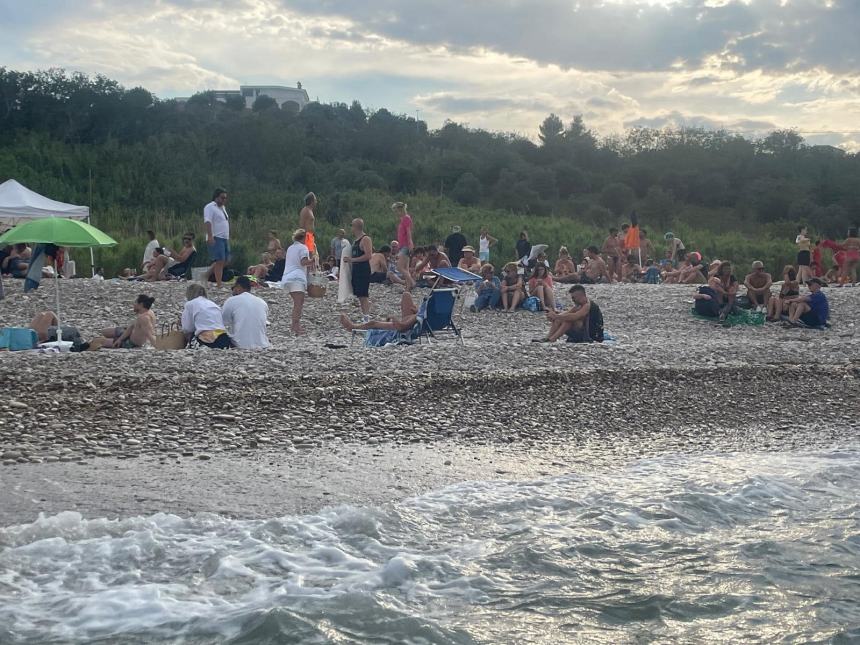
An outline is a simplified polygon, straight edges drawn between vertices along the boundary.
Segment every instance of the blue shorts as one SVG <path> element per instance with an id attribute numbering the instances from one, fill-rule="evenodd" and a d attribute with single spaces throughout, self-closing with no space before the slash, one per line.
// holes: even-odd
<path id="1" fill-rule="evenodd" d="M 230 256 L 230 252 L 229 241 L 224 238 L 215 237 L 213 243 L 208 246 L 210 258 L 213 262 L 218 261 L 227 261 Z"/>
<path id="2" fill-rule="evenodd" d="M 479 254 L 479 259 L 483 262 L 489 262 L 490 255 L 490 251 L 481 251 Z"/>

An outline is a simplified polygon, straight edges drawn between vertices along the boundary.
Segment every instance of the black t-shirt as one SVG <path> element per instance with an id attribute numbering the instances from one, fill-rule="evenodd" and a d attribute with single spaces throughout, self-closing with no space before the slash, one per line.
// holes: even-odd
<path id="1" fill-rule="evenodd" d="M 516 244 L 517 259 L 520 259 L 530 254 L 532 245 L 528 240 L 518 240 Z"/>
<path id="2" fill-rule="evenodd" d="M 285 259 L 276 259 L 266 278 L 267 281 L 274 282 L 278 282 L 282 279 L 285 268 Z"/>
<path id="3" fill-rule="evenodd" d="M 460 233 L 453 233 L 445 239 L 445 245 L 450 262 L 452 267 L 456 267 L 462 257 L 462 248 L 467 245 L 467 239 Z"/>

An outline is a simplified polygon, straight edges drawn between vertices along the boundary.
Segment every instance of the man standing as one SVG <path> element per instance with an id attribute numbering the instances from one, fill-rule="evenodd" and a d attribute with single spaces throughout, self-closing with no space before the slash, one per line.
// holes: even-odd
<path id="1" fill-rule="evenodd" d="M 344 229 L 338 229 L 335 237 L 331 239 L 330 248 L 330 254 L 335 260 L 335 266 L 339 267 L 343 250 L 343 241 L 346 234 Z"/>
<path id="2" fill-rule="evenodd" d="M 344 258 L 345 262 L 351 264 L 351 283 L 353 294 L 359 299 L 361 310 L 364 316 L 365 320 L 369 319 L 370 306 L 369 297 L 369 289 L 371 273 L 370 262 L 373 253 L 371 238 L 364 233 L 364 219 L 357 218 L 352 221 L 351 225 L 354 241 L 350 253 Z"/>
<path id="3" fill-rule="evenodd" d="M 563 313 L 557 313 L 551 309 L 547 312 L 547 317 L 551 324 L 549 335 L 545 338 L 536 340 L 536 342 L 554 342 L 566 334 L 568 342 L 579 343 L 604 342 L 604 323 L 602 314 L 597 304 L 588 299 L 584 287 L 580 285 L 574 285 L 569 291 L 573 301 L 573 306 Z"/>
<path id="4" fill-rule="evenodd" d="M 747 294 L 751 307 L 757 311 L 767 311 L 768 302 L 771 296 L 772 276 L 768 273 L 764 272 L 764 264 L 760 261 L 756 261 L 752 263 L 752 272 L 748 274 L 745 278 L 744 284 L 747 290 Z"/>
<path id="5" fill-rule="evenodd" d="M 605 241 L 602 249 L 608 268 L 609 281 L 612 282 L 616 280 L 621 281 L 621 243 L 618 237 L 618 230 L 613 227 L 609 229 L 609 235 Z"/>
<path id="6" fill-rule="evenodd" d="M 315 193 L 309 192 L 304 199 L 305 204 L 300 212 L 299 221 L 299 229 L 304 229 L 306 233 L 304 245 L 307 246 L 310 253 L 315 262 L 318 260 L 318 254 L 317 247 L 315 243 L 315 215 L 314 210 L 318 203 Z"/>
<path id="7" fill-rule="evenodd" d="M 214 276 L 217 288 L 221 288 L 224 268 L 229 260 L 230 254 L 229 240 L 230 236 L 229 218 L 225 206 L 228 196 L 226 190 L 217 187 L 214 192 L 212 201 L 204 207 L 204 223 L 206 231 L 206 237 L 210 258 L 212 262 L 210 271 Z"/>
<path id="8" fill-rule="evenodd" d="M 518 261 L 528 257 L 530 254 L 532 245 L 529 241 L 528 231 L 524 229 L 521 232 L 518 240 L 515 245 L 517 258 Z"/>
<path id="9" fill-rule="evenodd" d="M 451 266 L 457 266 L 463 254 L 462 250 L 467 244 L 466 238 L 462 235 L 460 226 L 452 226 L 452 232 L 445 240 L 444 244 Z"/>
<path id="10" fill-rule="evenodd" d="M 232 289 L 233 296 L 227 299 L 222 308 L 223 321 L 231 338 L 236 346 L 240 349 L 266 349 L 270 347 L 266 331 L 268 312 L 268 306 L 265 301 L 251 293 L 251 282 L 247 276 L 241 276 L 236 279 Z"/>

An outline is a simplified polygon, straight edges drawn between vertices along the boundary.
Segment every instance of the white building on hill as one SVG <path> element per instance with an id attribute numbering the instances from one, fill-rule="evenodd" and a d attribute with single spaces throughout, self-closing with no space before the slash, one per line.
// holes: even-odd
<path id="1" fill-rule="evenodd" d="M 246 108 L 251 108 L 259 96 L 268 96 L 275 100 L 280 108 L 301 111 L 310 101 L 307 93 L 300 82 L 294 87 L 290 87 L 275 85 L 241 85 L 239 90 L 214 90 L 213 94 L 218 101 L 225 101 L 229 98 L 241 96 L 245 100 Z M 176 99 L 183 102 L 188 100 L 186 97 Z"/>

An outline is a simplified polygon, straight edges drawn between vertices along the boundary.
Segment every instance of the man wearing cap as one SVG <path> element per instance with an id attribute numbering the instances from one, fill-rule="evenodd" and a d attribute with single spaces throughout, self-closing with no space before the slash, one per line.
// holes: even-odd
<path id="1" fill-rule="evenodd" d="M 760 261 L 756 261 L 752 263 L 752 272 L 745 277 L 744 284 L 747 290 L 747 294 L 751 307 L 757 311 L 767 311 L 768 302 L 771 296 L 772 276 L 764 271 L 764 264 Z"/>
<path id="2" fill-rule="evenodd" d="M 462 235 L 460 226 L 453 226 L 451 234 L 444 240 L 445 252 L 452 266 L 457 267 L 463 254 L 462 251 L 467 244 L 466 238 Z"/>
<path id="3" fill-rule="evenodd" d="M 479 259 L 475 254 L 475 249 L 471 246 L 467 245 L 462 248 L 463 256 L 457 265 L 460 269 L 471 272 L 476 274 L 480 272 L 481 263 Z"/>
<path id="4" fill-rule="evenodd" d="M 826 325 L 829 319 L 829 303 L 821 289 L 826 283 L 819 278 L 813 277 L 806 282 L 809 289 L 809 294 L 788 299 L 789 307 L 789 323 L 794 326 L 802 323 L 811 327 L 822 327 Z"/>

